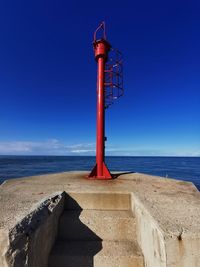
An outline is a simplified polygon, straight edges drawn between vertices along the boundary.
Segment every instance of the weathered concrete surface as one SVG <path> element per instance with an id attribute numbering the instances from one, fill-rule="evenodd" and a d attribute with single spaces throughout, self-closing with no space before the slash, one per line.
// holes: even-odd
<path id="1" fill-rule="evenodd" d="M 76 193 L 66 194 L 65 209 L 60 218 L 58 228 L 58 235 L 49 257 L 49 267 L 60 267 L 64 266 L 73 267 L 83 266 L 88 267 L 105 267 L 109 266 L 132 267 L 144 267 L 144 260 L 141 249 L 139 248 L 137 240 L 135 219 L 131 207 L 131 195 L 126 193 L 113 193 Z"/>
<path id="2" fill-rule="evenodd" d="M 9 180 L 0 187 L 0 247 L 2 255 L 5 247 L 9 242 L 7 235 L 33 208 L 42 198 L 47 198 L 57 191 L 64 191 L 70 194 L 73 198 L 77 198 L 80 205 L 91 206 L 91 200 L 93 207 L 103 202 L 103 195 L 121 195 L 124 199 L 130 199 L 132 204 L 132 209 L 136 217 L 138 241 L 144 254 L 146 267 L 200 267 L 200 196 L 199 192 L 192 183 L 162 178 L 136 173 L 119 175 L 117 179 L 110 181 L 92 181 L 85 178 L 87 172 L 68 172 L 66 173 L 38 176 L 13 180 Z M 96 196 L 89 201 L 84 197 L 90 193 Z M 111 198 L 110 200 L 111 205 L 115 205 Z M 123 205 L 123 201 L 119 200 L 120 205 Z M 3 265 L 4 258 L 0 256 Z M 127 211 L 130 204 L 127 204 Z M 98 195 L 100 196 L 98 202 Z"/>
<path id="3" fill-rule="evenodd" d="M 88 267 L 125 267 L 144 267 L 141 252 L 138 248 L 137 245 L 132 242 L 124 241 L 125 242 L 113 241 L 103 241 L 100 245 L 100 242 L 96 241 L 81 241 L 77 242 L 73 241 L 67 243 L 61 241 L 57 243 L 53 253 L 50 257 L 49 267 L 53 267 L 57 266 L 62 267 L 70 266 L 77 267 L 81 266 Z M 90 257 L 92 253 L 95 257 Z"/>
<path id="4" fill-rule="evenodd" d="M 112 210 L 108 211 L 96 210 L 84 210 L 80 213 L 74 210 L 72 211 L 65 211 L 60 217 L 58 237 L 61 239 L 82 240 L 92 240 L 96 239 L 92 236 L 88 235 L 88 233 L 80 230 L 80 225 L 81 223 L 88 227 L 92 231 L 103 240 L 113 240 L 118 241 L 123 240 L 127 240 L 131 241 L 136 239 L 135 220 L 131 211 L 118 211 Z"/>
<path id="5" fill-rule="evenodd" d="M 70 196 L 80 205 L 83 210 L 116 210 L 127 210 L 127 211 L 131 209 L 131 195 L 128 193 L 118 192 L 110 190 L 109 191 L 101 192 L 97 192 L 97 191 L 93 189 L 88 192 L 88 193 L 83 191 L 82 192 L 70 192 Z M 73 205 L 70 201 L 66 201 L 65 205 L 65 209 L 69 210 L 70 209 L 74 209 Z"/>
<path id="6" fill-rule="evenodd" d="M 28 267 L 44 266 L 44 267 L 48 265 L 48 257 L 56 238 L 57 234 L 57 227 L 59 218 L 64 208 L 65 194 L 64 192 L 62 193 L 58 193 L 49 197 L 49 198 L 43 200 L 34 207 L 32 211 L 26 216 L 21 220 L 15 224 L 15 226 L 9 229 L 5 229 L 5 233 L 1 228 L 0 239 L 1 243 L 0 250 L 0 266 L 2 267 L 6 266 L 21 267 L 30 266 Z"/>
<path id="7" fill-rule="evenodd" d="M 135 199 L 135 216 L 137 221 L 136 224 L 136 229 L 137 239 L 139 244 L 142 249 L 143 253 L 145 257 L 146 266 L 149 267 L 166 267 L 166 261 L 165 238 L 163 233 L 162 232 L 162 231 L 157 223 L 142 203 L 136 198 Z"/>

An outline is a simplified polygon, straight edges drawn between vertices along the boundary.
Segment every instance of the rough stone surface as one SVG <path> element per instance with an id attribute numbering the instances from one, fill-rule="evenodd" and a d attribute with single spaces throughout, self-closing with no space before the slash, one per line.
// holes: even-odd
<path id="1" fill-rule="evenodd" d="M 43 198 L 47 198 L 57 191 L 64 191 L 77 197 L 81 202 L 80 194 L 82 194 L 82 201 L 87 206 L 88 202 L 84 200 L 84 194 L 97 194 L 96 202 L 99 194 L 101 202 L 104 194 L 121 194 L 130 199 L 132 209 L 136 216 L 138 241 L 144 254 L 146 267 L 200 267 L 200 196 L 199 192 L 192 183 L 158 177 L 136 173 L 122 174 L 118 174 L 116 179 L 109 181 L 95 181 L 86 179 L 87 172 L 69 172 L 56 174 L 9 180 L 0 186 L 0 247 L 1 251 L 0 260 L 2 264 L 4 260 L 5 248 L 9 240 L 6 233 L 12 233 L 12 229 L 16 229 L 16 225 L 35 208 L 36 203 Z M 149 246 L 154 247 L 151 250 Z"/>
<path id="2" fill-rule="evenodd" d="M 27 266 L 32 267 L 43 267 L 47 266 L 48 262 L 48 257 L 51 249 L 55 241 L 57 233 L 57 228 L 58 220 L 64 208 L 65 193 L 58 193 L 46 199 L 44 199 L 34 207 L 32 212 L 31 212 L 21 220 L 15 224 L 16 225 L 7 231 L 7 239 L 5 243 L 1 243 L 1 249 L 3 253 L 1 253 L 0 262 L 1 267 L 7 266 L 18 267 L 23 267 Z M 2 238 L 3 230 L 0 234 L 0 238 Z"/>

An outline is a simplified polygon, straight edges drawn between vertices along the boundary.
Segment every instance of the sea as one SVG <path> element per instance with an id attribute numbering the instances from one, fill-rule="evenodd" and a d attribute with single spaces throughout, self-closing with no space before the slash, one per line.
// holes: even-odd
<path id="1" fill-rule="evenodd" d="M 158 157 L 114 156 L 106 156 L 106 163 L 111 171 L 116 171 L 137 172 L 182 180 L 193 182 L 200 191 L 200 157 Z M 91 156 L 0 156 L 0 184 L 9 179 L 43 174 L 64 172 L 68 171 L 85 170 L 90 171 L 95 163 L 95 157 Z"/>

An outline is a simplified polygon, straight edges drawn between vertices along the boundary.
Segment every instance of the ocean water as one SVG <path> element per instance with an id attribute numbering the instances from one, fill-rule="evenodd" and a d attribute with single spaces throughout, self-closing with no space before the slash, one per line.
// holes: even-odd
<path id="1" fill-rule="evenodd" d="M 107 156 L 106 161 L 107 165 L 111 171 L 126 171 L 137 172 L 167 177 L 189 181 L 192 181 L 200 190 L 200 157 L 111 157 Z M 0 183 L 7 179 L 36 175 L 43 174 L 77 170 L 91 170 L 95 163 L 95 157 L 77 156 L 0 156 Z"/>

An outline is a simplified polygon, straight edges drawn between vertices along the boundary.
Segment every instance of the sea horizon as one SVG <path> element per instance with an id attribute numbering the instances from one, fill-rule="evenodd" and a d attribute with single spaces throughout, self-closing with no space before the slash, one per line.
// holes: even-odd
<path id="1" fill-rule="evenodd" d="M 199 190 L 200 188 L 200 157 L 196 156 L 118 156 L 106 156 L 105 161 L 111 171 L 120 171 L 135 172 L 170 178 L 193 182 Z M 95 156 L 83 155 L 85 156 L 75 155 L 5 155 L 0 155 L 0 183 L 2 183 L 6 180 L 17 178 L 39 175 L 71 171 L 90 171 L 93 167 L 95 163 Z"/>
<path id="2" fill-rule="evenodd" d="M 42 156 L 49 157 L 97 157 L 94 155 L 57 155 L 49 154 L 51 155 L 45 154 L 35 154 L 31 155 L 27 154 L 19 155 L 5 155 L 7 154 L 3 155 L 3 153 L 0 157 L 33 157 L 31 156 L 38 157 Z M 193 156 L 187 155 L 183 156 L 175 155 L 143 155 L 107 155 L 106 158 L 109 157 L 167 157 L 174 158 L 172 157 L 189 158 L 200 158 L 200 156 Z"/>

